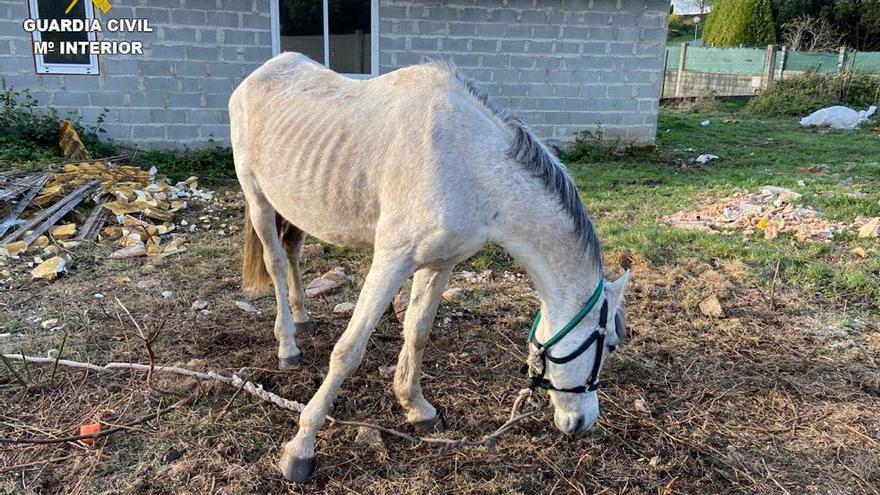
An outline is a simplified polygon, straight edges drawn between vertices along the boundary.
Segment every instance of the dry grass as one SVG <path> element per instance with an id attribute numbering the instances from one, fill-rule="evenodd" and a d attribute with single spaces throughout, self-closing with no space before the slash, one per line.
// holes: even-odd
<path id="1" fill-rule="evenodd" d="M 126 423 L 196 392 L 197 403 L 99 441 L 94 449 L 73 444 L 5 446 L 0 451 L 0 493 L 478 493 L 876 493 L 880 482 L 880 376 L 876 363 L 880 330 L 875 322 L 850 319 L 843 308 L 817 307 L 788 286 L 776 288 L 777 310 L 771 310 L 765 284 L 755 285 L 736 261 L 690 262 L 658 267 L 621 252 L 609 252 L 609 273 L 619 273 L 621 264 L 631 265 L 635 275 L 627 306 L 632 339 L 610 359 L 599 396 L 603 410 L 599 425 L 583 437 L 568 439 L 552 428 L 550 409 L 502 436 L 495 450 L 469 449 L 446 453 L 387 437 L 385 452 L 353 446 L 355 431 L 347 427 L 327 428 L 318 435 L 319 467 L 314 481 L 302 487 L 285 482 L 273 466 L 281 444 L 293 436 L 297 419 L 286 412 L 224 387 L 201 387 L 184 379 L 157 375 L 151 389 L 142 375 L 96 376 L 79 371 L 16 367 L 30 385 L 22 388 L 5 369 L 0 376 L 0 436 L 75 434 L 79 424 L 99 418 L 110 424 Z M 305 358 L 300 370 L 276 372 L 272 298 L 253 301 L 265 314 L 250 314 L 237 310 L 239 238 L 194 234 L 189 251 L 151 269 L 141 261 L 107 261 L 102 250 L 79 252 L 74 274 L 51 284 L 31 282 L 3 291 L 0 315 L 7 328 L 21 329 L 23 336 L 0 339 L 2 351 L 41 354 L 60 343 L 61 333 L 50 334 L 27 321 L 31 316 L 56 317 L 66 325 L 65 357 L 98 363 L 113 360 L 147 361 L 145 351 L 131 324 L 110 302 L 117 296 L 146 329 L 161 329 L 155 347 L 158 361 L 214 371 L 254 367 L 252 378 L 285 397 L 306 401 L 321 381 L 334 340 L 343 330 L 347 319 L 330 312 L 335 303 L 354 299 L 357 287 L 347 287 L 329 297 L 309 302 L 320 332 L 299 339 Z M 477 437 L 501 425 L 516 394 L 526 332 L 538 303 L 527 280 L 501 277 L 497 271 L 493 280 L 472 284 L 457 276 L 450 284 L 467 290 L 463 302 L 442 305 L 425 358 L 424 390 L 446 419 L 449 436 Z M 361 369 L 345 383 L 333 413 L 337 418 L 372 422 L 406 431 L 403 415 L 378 367 L 394 363 L 400 344 L 400 325 L 389 313 L 378 326 Z M 307 279 L 338 263 L 362 280 L 368 265 L 362 252 L 340 257 L 307 260 Z M 701 316 L 696 304 L 709 293 L 717 294 L 727 314 L 722 320 Z M 238 222 L 241 204 L 232 202 L 212 214 Z M 188 306 L 197 297 L 210 301 L 209 314 L 193 313 Z M 138 290 L 137 281 L 158 278 L 160 287 Z M 637 412 L 633 402 L 644 399 L 651 413 Z M 182 455 L 176 460 L 164 459 L 173 448 Z M 168 301 L 159 294 L 165 289 L 175 293 Z M 192 220 L 206 213 L 193 210 Z"/>

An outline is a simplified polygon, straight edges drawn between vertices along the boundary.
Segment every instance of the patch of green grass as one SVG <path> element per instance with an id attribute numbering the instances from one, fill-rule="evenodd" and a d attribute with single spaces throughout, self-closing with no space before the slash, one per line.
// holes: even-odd
<path id="1" fill-rule="evenodd" d="M 800 203 L 818 208 L 825 218 L 850 224 L 857 215 L 879 216 L 880 208 L 880 135 L 870 130 L 844 132 L 801 128 L 795 119 L 760 118 L 743 111 L 742 104 L 724 104 L 710 113 L 687 113 L 665 109 L 660 113 L 656 153 L 645 155 L 597 159 L 569 161 L 569 167 L 600 232 L 606 252 L 627 249 L 659 265 L 673 265 L 686 259 L 741 261 L 750 269 L 753 278 L 769 284 L 779 260 L 781 280 L 791 288 L 800 288 L 806 295 L 819 294 L 829 297 L 876 304 L 880 297 L 880 262 L 875 241 L 859 239 L 852 233 L 842 233 L 832 243 L 800 242 L 785 234 L 773 240 L 745 239 L 738 231 L 727 237 L 675 229 L 660 223 L 660 217 L 684 209 L 692 209 L 725 198 L 740 190 L 754 190 L 763 185 L 785 186 L 803 194 Z M 822 163 L 829 169 L 827 174 L 803 174 L 797 168 Z M 718 155 L 720 160 L 696 166 L 691 160 L 703 152 Z M 869 251 L 869 258 L 861 260 L 849 252 L 858 245 Z M 708 119 L 711 123 L 705 127 L 700 123 Z"/>
<path id="2" fill-rule="evenodd" d="M 214 141 L 209 141 L 207 147 L 196 149 L 170 150 L 151 150 L 129 153 L 129 163 L 145 168 L 155 165 L 161 173 L 174 177 L 184 178 L 194 175 L 209 182 L 236 178 L 232 152 L 231 148 L 217 145 Z"/>

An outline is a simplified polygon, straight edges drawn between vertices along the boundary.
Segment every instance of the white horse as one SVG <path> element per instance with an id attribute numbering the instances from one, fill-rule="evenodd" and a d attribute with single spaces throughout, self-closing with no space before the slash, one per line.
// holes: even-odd
<path id="1" fill-rule="evenodd" d="M 273 284 L 278 309 L 275 324 L 280 368 L 297 365 L 301 358 L 294 334 L 315 328 L 306 310 L 298 258 L 304 233 L 334 244 L 372 247 L 375 255 L 348 327 L 333 347 L 327 377 L 301 414 L 297 436 L 284 446 L 279 467 L 288 480 L 303 482 L 314 472 L 315 438 L 344 379 L 359 366 L 370 334 L 400 286 L 413 275 L 411 297 L 403 326 L 404 341 L 392 386 L 409 423 L 422 432 L 443 429 L 436 409 L 424 397 L 419 383 L 422 357 L 442 292 L 455 264 L 469 258 L 488 242 L 498 243 L 524 266 L 535 284 L 543 304 L 533 335 L 538 343 L 553 340 L 555 358 L 540 344 L 531 346 L 533 385 L 549 388 L 556 427 L 569 435 L 590 428 L 600 414 L 595 384 L 607 347 L 617 346 L 622 330 L 622 301 L 629 274 L 600 288 L 603 280 L 601 250 L 597 235 L 566 169 L 518 119 L 503 115 L 450 67 L 434 63 L 401 69 L 370 80 L 353 80 L 340 76 L 300 54 L 285 53 L 270 60 L 243 81 L 231 96 L 229 110 L 236 171 L 247 202 L 242 286 L 255 291 Z M 604 338 L 610 312 L 615 327 Z"/>

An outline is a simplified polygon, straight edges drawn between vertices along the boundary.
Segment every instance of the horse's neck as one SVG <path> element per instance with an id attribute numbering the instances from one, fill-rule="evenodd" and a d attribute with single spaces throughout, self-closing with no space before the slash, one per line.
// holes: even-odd
<path id="1" fill-rule="evenodd" d="M 503 248 L 513 255 L 525 268 L 535 285 L 542 302 L 542 320 L 548 328 L 561 328 L 578 312 L 597 286 L 603 276 L 601 261 L 591 258 L 602 254 L 585 251 L 573 230 L 571 221 L 560 209 L 554 198 L 543 198 L 518 212 L 517 220 L 502 243 Z"/>

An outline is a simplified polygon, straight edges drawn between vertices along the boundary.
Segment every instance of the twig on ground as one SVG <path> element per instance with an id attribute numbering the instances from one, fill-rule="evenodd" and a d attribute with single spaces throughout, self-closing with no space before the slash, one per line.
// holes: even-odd
<path id="1" fill-rule="evenodd" d="M 54 378 L 57 367 L 58 360 L 62 355 L 67 338 L 67 333 L 68 332 L 64 331 L 61 343 L 58 350 L 55 361 L 52 366 L 50 376 L 50 381 Z"/>
<path id="2" fill-rule="evenodd" d="M 27 383 L 14 368 L 5 355 L 0 355 L 0 359 L 2 359 L 3 363 L 6 367 L 11 373 L 18 383 L 23 386 L 27 387 Z"/>
<path id="3" fill-rule="evenodd" d="M 23 367 L 25 371 L 25 376 L 28 382 L 32 382 L 33 381 L 27 361 L 23 359 L 22 362 Z M 23 358 L 25 355 L 23 350 L 21 350 L 20 353 Z"/>
<path id="4" fill-rule="evenodd" d="M 73 455 L 68 455 L 66 456 L 42 460 L 20 464 L 10 466 L 0 467 L 0 474 L 21 469 L 22 470 L 54 462 L 59 462 L 73 457 Z"/>
<path id="5" fill-rule="evenodd" d="M 237 374 L 227 376 L 214 372 L 204 373 L 173 366 L 149 365 L 134 363 L 111 362 L 102 366 L 89 363 L 61 359 L 51 354 L 47 358 L 6 354 L 0 355 L 11 369 L 11 365 L 6 359 L 24 360 L 33 363 L 56 363 L 61 366 L 90 370 L 99 373 L 111 373 L 121 370 L 171 373 L 208 381 L 217 381 L 245 391 L 265 401 L 298 413 L 305 409 L 305 404 L 279 396 L 264 389 L 263 386 L 242 378 Z M 498 438 L 517 424 L 541 411 L 539 407 L 524 413 L 519 413 L 519 409 L 531 392 L 527 389 L 520 392 L 515 402 L 508 420 L 494 431 L 477 440 L 468 438 L 456 439 L 433 437 L 416 437 L 396 430 L 365 422 L 340 420 L 328 415 L 327 420 L 334 424 L 366 427 L 416 443 L 441 444 L 443 452 L 466 446 L 483 446 L 492 449 Z M 54 443 L 78 440 L 85 438 L 96 438 L 92 434 L 58 439 L 33 439 L 17 442 L 16 439 L 0 438 L 0 443 Z M 103 436 L 154 418 L 167 411 L 163 410 L 136 422 L 107 430 L 96 435 Z M 171 407 L 177 407 L 181 402 Z"/>
<path id="6" fill-rule="evenodd" d="M 147 383 L 152 389 L 152 379 L 155 368 L 155 353 L 152 346 L 159 334 L 158 330 L 154 332 L 148 338 L 144 333 L 143 329 L 134 318 L 128 309 L 118 298 L 114 298 L 117 304 L 119 305 L 129 318 L 137 331 L 139 337 L 145 345 L 149 361 L 149 370 L 147 376 Z"/>
<path id="7" fill-rule="evenodd" d="M 769 304 L 772 310 L 776 311 L 775 293 L 776 285 L 778 278 L 781 259 L 778 259 L 775 267 L 774 274 L 771 284 L 770 291 L 769 300 Z"/>

